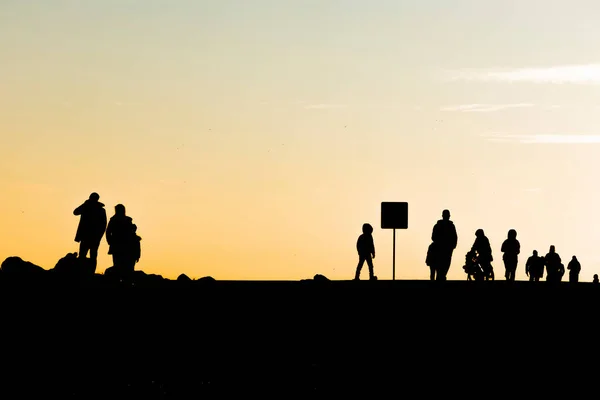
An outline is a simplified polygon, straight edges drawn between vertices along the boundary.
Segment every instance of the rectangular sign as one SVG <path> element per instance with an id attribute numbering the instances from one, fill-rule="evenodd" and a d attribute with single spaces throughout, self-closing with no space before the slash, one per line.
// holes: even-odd
<path id="1" fill-rule="evenodd" d="M 408 202 L 381 202 L 381 229 L 408 229 Z"/>

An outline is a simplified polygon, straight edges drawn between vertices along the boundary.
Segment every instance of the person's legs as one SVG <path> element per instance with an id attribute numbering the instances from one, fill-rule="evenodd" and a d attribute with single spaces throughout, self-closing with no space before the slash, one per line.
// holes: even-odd
<path id="1" fill-rule="evenodd" d="M 450 265 L 451 263 L 451 259 L 452 253 L 445 252 L 441 254 L 440 253 L 436 280 L 442 281 L 446 281 L 446 276 L 449 270 Z"/>
<path id="2" fill-rule="evenodd" d="M 517 262 L 516 260 L 510 260 L 507 265 L 508 271 L 508 280 L 510 281 L 514 281 L 516 272 Z"/>
<path id="3" fill-rule="evenodd" d="M 97 266 L 97 260 L 99 245 L 100 245 L 100 241 L 95 241 L 89 245 L 90 258 L 90 262 L 93 267 L 95 273 L 95 270 Z"/>
<path id="4" fill-rule="evenodd" d="M 364 263 L 366 261 L 365 257 L 361 256 L 359 256 L 359 260 L 356 271 L 355 276 L 355 280 L 359 280 L 360 278 L 360 273 Z"/>
<path id="5" fill-rule="evenodd" d="M 79 248 L 79 252 L 78 257 L 81 258 L 86 258 L 87 254 L 90 249 L 89 242 L 84 240 L 83 239 L 80 243 Z"/>
<path id="6" fill-rule="evenodd" d="M 90 259 L 94 261 L 94 262 L 97 260 L 98 252 L 99 247 L 100 243 L 99 241 L 95 241 L 89 245 Z"/>
<path id="7" fill-rule="evenodd" d="M 369 276 L 370 280 L 373 280 L 374 278 L 374 267 L 372 259 L 370 255 L 367 258 L 366 256 L 366 260 L 369 270 Z"/>
<path id="8" fill-rule="evenodd" d="M 121 272 L 126 268 L 126 258 L 122 253 L 118 252 L 114 253 L 113 254 L 113 266 Z"/>

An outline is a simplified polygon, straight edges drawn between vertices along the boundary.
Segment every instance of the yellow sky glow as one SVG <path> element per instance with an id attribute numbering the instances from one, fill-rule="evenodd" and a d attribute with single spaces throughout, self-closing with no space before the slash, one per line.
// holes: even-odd
<path id="1" fill-rule="evenodd" d="M 526 279 L 523 264 L 534 248 L 544 255 L 552 243 L 566 263 L 575 254 L 582 263 L 581 281 L 589 281 L 600 269 L 596 243 L 600 230 L 594 207 L 600 200 L 596 175 L 600 167 L 599 59 L 594 59 L 600 37 L 600 5 L 557 1 L 490 1 L 478 6 L 469 1 L 354 1 L 341 2 L 303 1 L 201 1 L 61 1 L 33 5 L 11 0 L 0 4 L 0 170 L 2 222 L 0 226 L 0 258 L 16 255 L 49 269 L 67 252 L 78 251 L 74 239 L 78 220 L 71 212 L 95 190 L 111 216 L 117 203 L 124 203 L 142 238 L 142 256 L 138 269 L 172 278 L 183 272 L 193 278 L 210 275 L 218 279 L 303 279 L 319 273 L 334 279 L 352 279 L 357 260 L 355 242 L 365 221 L 375 226 L 376 272 L 380 279 L 391 279 L 392 232 L 379 229 L 381 201 L 409 201 L 409 230 L 397 232 L 396 277 L 400 279 L 428 279 L 425 257 L 432 227 L 444 208 L 450 209 L 460 240 L 448 277 L 465 280 L 462 264 L 478 227 L 484 229 L 493 246 L 496 276 L 503 277 L 500 246 L 510 228 L 516 229 L 522 248 L 516 279 Z M 103 240 L 98 265 L 99 273 L 112 264 Z"/>

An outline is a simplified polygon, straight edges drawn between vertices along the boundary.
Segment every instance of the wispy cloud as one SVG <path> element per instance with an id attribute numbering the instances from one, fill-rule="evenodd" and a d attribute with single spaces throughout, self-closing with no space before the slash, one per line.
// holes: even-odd
<path id="1" fill-rule="evenodd" d="M 480 135 L 485 139 L 492 142 L 514 143 L 535 144 L 589 144 L 600 143 L 600 135 L 568 134 L 534 134 L 528 135 L 496 133 L 489 133 Z"/>
<path id="2" fill-rule="evenodd" d="M 520 82 L 541 83 L 564 84 L 600 84 L 600 64 L 586 64 L 584 65 L 570 65 L 528 68 L 518 68 L 508 69 L 504 68 L 484 69 L 465 69 L 448 71 L 442 74 L 446 79 L 454 81 L 472 81 L 495 82 Z"/>
<path id="3" fill-rule="evenodd" d="M 465 112 L 491 112 L 504 110 L 508 109 L 519 108 L 533 107 L 535 105 L 530 103 L 516 103 L 514 104 L 468 104 L 442 107 L 441 109 L 442 111 Z"/>
<path id="4" fill-rule="evenodd" d="M 126 102 L 118 100 L 116 101 L 114 101 L 114 105 L 119 107 L 130 106 L 134 106 L 139 105 L 139 103 L 133 102 Z"/>
<path id="5" fill-rule="evenodd" d="M 303 107 L 306 109 L 335 109 L 346 108 L 347 106 L 343 104 L 310 104 Z"/>

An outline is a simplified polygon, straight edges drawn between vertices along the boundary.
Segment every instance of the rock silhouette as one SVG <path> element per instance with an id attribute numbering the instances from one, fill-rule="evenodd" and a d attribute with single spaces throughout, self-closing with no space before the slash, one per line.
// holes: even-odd
<path id="1" fill-rule="evenodd" d="M 25 261 L 19 257 L 15 256 L 5 258 L 0 267 L 2 273 L 1 278 L 5 280 L 35 281 L 39 281 L 45 277 L 46 270 L 28 261 Z"/>

